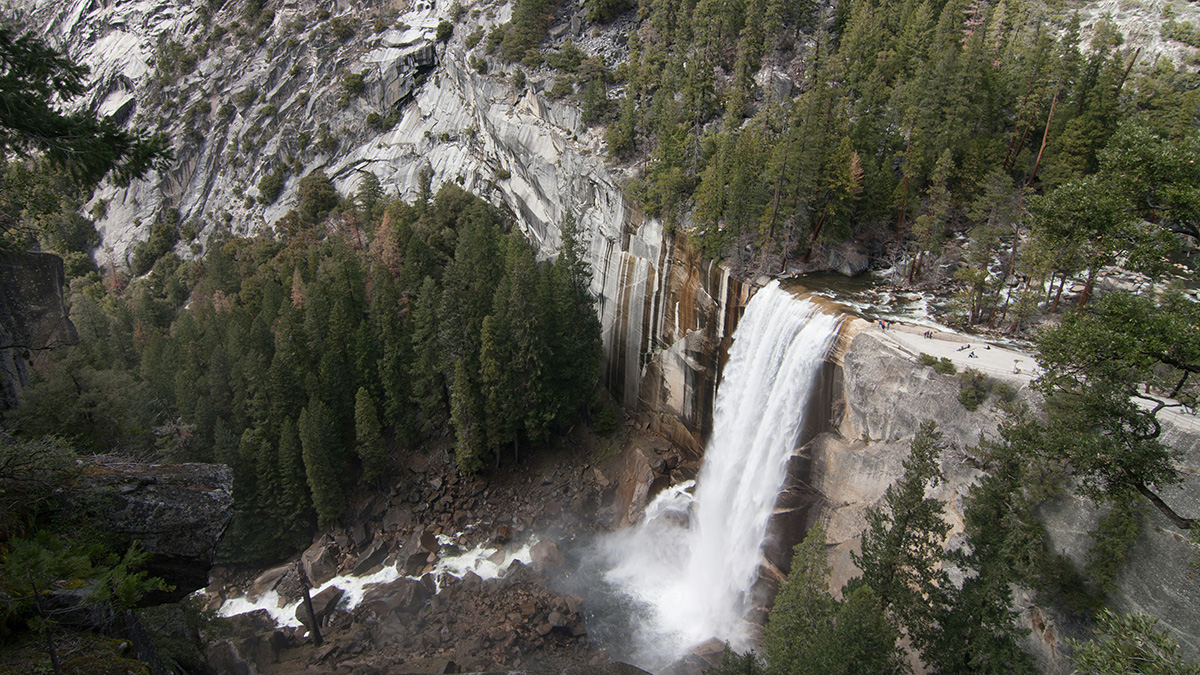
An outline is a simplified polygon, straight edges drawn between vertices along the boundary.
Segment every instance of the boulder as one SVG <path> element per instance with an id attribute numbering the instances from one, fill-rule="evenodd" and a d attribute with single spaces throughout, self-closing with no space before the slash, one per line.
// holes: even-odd
<path id="1" fill-rule="evenodd" d="M 265 593 L 276 589 L 283 577 L 292 569 L 292 565 L 288 564 L 269 569 L 258 576 L 247 590 L 246 595 L 250 598 L 259 598 Z"/>
<path id="2" fill-rule="evenodd" d="M 428 558 L 430 554 L 423 551 L 419 551 L 409 555 L 404 562 L 402 571 L 408 576 L 415 576 L 421 574 L 425 569 L 428 564 Z"/>
<path id="3" fill-rule="evenodd" d="M 332 612 L 345 594 L 344 590 L 335 586 L 331 586 L 311 597 L 312 607 L 316 622 L 320 625 Z M 296 610 L 296 617 L 307 626 L 308 620 L 305 604 L 301 603 Z"/>
<path id="4" fill-rule="evenodd" d="M 336 576 L 338 551 L 336 544 L 328 537 L 323 537 L 307 549 L 301 556 L 301 563 L 311 585 L 317 587 Z"/>
<path id="5" fill-rule="evenodd" d="M 30 360 L 33 351 L 78 343 L 78 335 L 74 326 L 67 317 L 63 304 L 64 271 L 62 259 L 53 253 L 29 252 L 20 255 L 0 258 L 0 363 L 0 369 L 7 375 L 0 379 L 0 411 L 17 407 L 21 388 L 28 384 Z"/>
<path id="6" fill-rule="evenodd" d="M 382 537 L 377 536 L 368 548 L 358 557 L 353 568 L 352 573 L 356 576 L 363 576 L 370 573 L 373 568 L 380 566 L 389 554 L 389 548 Z"/>
<path id="7" fill-rule="evenodd" d="M 388 510 L 383 519 L 383 531 L 390 532 L 402 530 L 412 526 L 413 521 L 411 509 L 405 506 L 398 506 Z"/>
<path id="8" fill-rule="evenodd" d="M 366 591 L 360 606 L 362 610 L 382 619 L 394 612 L 415 613 L 425 606 L 431 595 L 427 587 L 419 581 L 407 578 L 401 578 L 396 580 L 371 586 Z"/>
<path id="9" fill-rule="evenodd" d="M 218 542 L 233 514 L 232 473 L 228 466 L 213 464 L 187 464 L 163 465 L 138 463 L 111 456 L 98 456 L 90 459 L 71 486 L 63 490 L 57 505 L 73 522 L 87 523 L 129 545 L 135 540 L 151 556 L 145 568 L 149 575 L 163 578 L 175 590 L 150 594 L 143 599 L 147 605 L 176 601 L 207 585 Z"/>
<path id="10" fill-rule="evenodd" d="M 418 542 L 420 547 L 429 553 L 436 554 L 440 551 L 440 545 L 437 539 L 436 533 L 430 529 L 426 529 L 421 534 Z"/>
<path id="11" fill-rule="evenodd" d="M 532 546 L 530 552 L 533 566 L 543 570 L 561 566 L 565 561 L 561 552 L 555 542 L 551 540 L 542 540 Z"/>

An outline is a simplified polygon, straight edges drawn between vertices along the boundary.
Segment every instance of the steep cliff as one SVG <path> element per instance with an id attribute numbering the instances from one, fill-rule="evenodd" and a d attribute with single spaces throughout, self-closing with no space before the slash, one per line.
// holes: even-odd
<path id="1" fill-rule="evenodd" d="M 315 2 L 271 3 L 252 29 L 239 1 L 216 8 L 204 1 L 141 0 L 122 4 L 54 2 L 20 3 L 25 21 L 92 69 L 95 84 L 83 105 L 92 110 L 160 130 L 173 138 L 178 161 L 172 169 L 125 187 L 103 186 L 91 201 L 103 239 L 97 262 L 125 266 L 135 244 L 149 236 L 152 223 L 166 219 L 192 224 L 196 239 L 179 243 L 180 254 L 201 252 L 209 236 L 219 228 L 247 234 L 269 227 L 296 204 L 299 177 L 322 168 L 344 194 L 356 190 L 365 172 L 374 173 L 387 193 L 417 199 L 426 175 L 433 189 L 452 180 L 507 210 L 544 257 L 556 256 L 560 224 L 571 213 L 581 226 L 606 346 L 604 379 L 618 400 L 633 405 L 642 396 L 665 413 L 674 434 L 694 447 L 705 434 L 716 370 L 709 355 L 728 334 L 728 300 L 744 299 L 744 292 L 723 268 L 702 262 L 697 254 L 623 195 L 624 170 L 607 163 L 598 131 L 582 125 L 577 105 L 546 96 L 556 74 L 547 68 L 532 71 L 522 91 L 515 91 L 501 72 L 484 75 L 468 64 L 483 51 L 467 47 L 468 36 L 508 20 L 508 4 L 468 3 L 447 44 L 435 41 L 437 23 L 450 18 L 450 3 L 416 3 L 398 15 L 384 2 L 341 4 L 331 13 Z M 278 171 L 287 176 L 281 198 L 266 206 L 254 199 L 260 178 Z M 579 16 L 568 16 L 552 31 L 560 41 L 581 36 Z M 343 97 L 345 76 L 362 74 L 362 94 Z M 643 394 L 642 378 L 651 360 L 658 380 Z M 371 113 L 396 123 L 383 131 L 368 123 Z M 351 39 L 337 37 L 338 22 L 355 30 Z M 600 45 L 624 44 L 616 34 Z"/>
<path id="2" fill-rule="evenodd" d="M 52 254 L 32 252 L 19 256 L 0 260 L 0 411 L 16 407 L 22 387 L 29 383 L 31 359 L 40 351 L 76 343 L 79 339 L 74 326 L 68 319 L 63 304 L 64 271 L 62 259 Z"/>
<path id="3" fill-rule="evenodd" d="M 866 509 L 880 504 L 886 488 L 903 474 L 902 464 L 916 430 L 924 419 L 935 420 L 949 448 L 940 461 L 947 479 L 930 494 L 946 504 L 946 516 L 952 526 L 950 543 L 961 541 L 963 498 L 981 474 L 966 449 L 978 444 L 981 436 L 995 435 L 1001 415 L 991 402 L 969 412 L 958 400 L 959 379 L 939 374 L 919 363 L 915 351 L 869 324 L 859 321 L 850 329 L 856 333 L 838 362 L 838 376 L 832 381 L 834 405 L 830 429 L 796 452 L 790 484 L 777 506 L 776 538 L 789 545 L 800 537 L 804 525 L 820 521 L 827 528 L 832 569 L 831 588 L 836 590 L 858 573 L 849 556 L 858 549 Z M 1190 565 L 1196 551 L 1159 512 L 1147 508 L 1141 531 L 1108 599 L 1116 611 L 1137 611 L 1156 616 L 1190 655 L 1200 650 L 1195 627 L 1200 625 L 1200 586 Z M 1026 643 L 1046 672 L 1070 672 L 1071 666 L 1062 649 L 1062 638 L 1088 638 L 1079 622 L 1057 609 L 1038 606 L 1027 591 L 1016 596 L 1022 624 L 1031 631 Z M 1043 506 L 1042 513 L 1052 552 L 1064 554 L 1082 564 L 1101 513 L 1091 501 L 1068 495 Z M 1165 419 L 1165 439 L 1179 453 L 1184 483 L 1163 496 L 1186 515 L 1194 518 L 1200 511 L 1194 499 L 1200 490 L 1200 427 L 1192 417 L 1178 416 Z M 1013 374 L 1008 379 L 1027 398 L 1027 378 Z M 775 550 L 776 562 L 787 556 L 781 545 Z M 785 519 L 790 510 L 799 510 L 800 519 Z"/>

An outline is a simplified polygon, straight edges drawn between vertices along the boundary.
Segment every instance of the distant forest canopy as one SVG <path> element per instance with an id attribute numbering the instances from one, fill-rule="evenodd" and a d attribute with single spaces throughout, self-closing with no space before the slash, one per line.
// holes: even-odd
<path id="1" fill-rule="evenodd" d="M 1089 278 L 1113 259 L 1176 245 L 1179 238 L 1159 236 L 1173 230 L 1197 239 L 1200 167 L 1186 159 L 1199 153 L 1200 82 L 1196 55 L 1184 64 L 1128 46 L 1112 21 L 1100 18 L 1085 35 L 1078 14 L 1055 3 L 965 0 L 845 0 L 830 10 L 814 1 L 761 0 L 645 0 L 636 9 L 637 29 L 628 35 L 629 60 L 607 74 L 569 45 L 555 51 L 515 50 L 514 35 L 527 35 L 537 26 L 521 17 L 542 16 L 548 0 L 516 0 L 513 20 L 490 36 L 501 58 L 534 65 L 544 61 L 575 74 L 586 118 L 605 122 L 610 153 L 638 163 L 631 191 L 649 211 L 686 230 L 709 256 L 737 255 L 752 271 L 783 272 L 789 262 L 807 261 L 816 245 L 856 240 L 902 266 L 906 283 L 937 274 L 935 264 L 952 234 L 969 233 L 978 269 L 994 268 L 999 279 L 967 278 L 969 321 L 993 320 L 997 284 L 1013 274 L 1042 284 L 1082 270 Z M 1055 201 L 1069 201 L 1086 192 L 1111 193 L 1108 202 L 1088 212 L 1056 213 Z M 589 0 L 591 18 L 609 20 L 629 6 L 609 0 Z M 621 84 L 618 99 L 596 98 L 597 77 Z M 1192 24 L 1165 17 L 1163 38 L 1177 40 Z M 1148 239 L 1137 230 L 1143 220 L 1166 226 Z M 1077 233 L 1055 222 L 1061 215 L 1082 223 Z"/>
<path id="2" fill-rule="evenodd" d="M 115 272 L 102 281 L 94 271 L 73 279 L 68 301 L 81 344 L 56 352 L 5 422 L 23 436 L 58 435 L 86 450 L 161 456 L 172 461 L 220 462 L 233 467 L 236 516 L 226 541 L 231 558 L 270 558 L 287 554 L 307 541 L 314 522 L 322 526 L 337 520 L 345 507 L 344 494 L 357 483 L 376 486 L 389 477 L 394 449 L 424 443 L 451 449 L 461 470 L 476 471 L 507 456 L 518 459 L 521 445 L 538 445 L 600 405 L 597 392 L 602 346 L 586 265 L 571 222 L 564 224 L 564 244 L 557 262 L 537 263 L 532 247 L 506 223 L 498 210 L 451 183 L 410 205 L 383 197 L 374 176 L 365 177 L 357 196 L 342 199 L 320 172 L 305 177 L 299 209 L 253 238 L 215 236 L 202 259 L 183 261 L 167 246 L 150 258 L 148 273 L 127 283 Z M 179 236 L 174 225 L 160 223 L 155 231 L 172 244 Z"/>

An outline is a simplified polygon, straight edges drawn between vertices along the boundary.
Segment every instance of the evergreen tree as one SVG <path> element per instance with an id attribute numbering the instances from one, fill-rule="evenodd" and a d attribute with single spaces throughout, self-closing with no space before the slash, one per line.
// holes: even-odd
<path id="1" fill-rule="evenodd" d="M 335 522 L 341 515 L 345 507 L 344 498 L 340 480 L 343 474 L 338 437 L 330 411 L 318 398 L 313 397 L 300 414 L 298 428 L 304 463 L 305 473 L 318 519 L 318 526 L 323 528 Z"/>
<path id="2" fill-rule="evenodd" d="M 426 276 L 414 303 L 412 323 L 413 358 L 411 376 L 414 399 L 421 409 L 423 416 L 422 432 L 428 435 L 444 421 L 450 409 L 448 391 L 443 366 L 444 351 L 440 342 L 437 309 L 440 304 L 440 293 L 433 279 Z"/>
<path id="3" fill-rule="evenodd" d="M 941 435 L 932 421 L 925 421 L 910 444 L 911 455 L 904 461 L 904 475 L 885 492 L 883 506 L 869 509 L 866 515 L 867 527 L 862 536 L 861 554 L 852 554 L 853 561 L 863 572 L 862 581 L 874 590 L 883 606 L 919 649 L 924 649 L 934 637 L 931 633 L 934 623 L 932 615 L 944 602 L 944 590 L 947 585 L 945 574 L 940 568 L 945 537 L 951 526 L 942 518 L 943 506 L 936 500 L 925 496 L 927 488 L 936 486 L 943 478 L 938 462 L 942 451 Z"/>
<path id="4" fill-rule="evenodd" d="M 465 358 L 459 358 L 455 365 L 453 387 L 451 397 L 451 423 L 455 431 L 455 459 L 460 471 L 467 473 L 477 471 L 483 467 L 486 448 L 483 402 L 480 396 L 477 384 L 473 381 L 467 367 Z"/>
<path id="5" fill-rule="evenodd" d="M 366 388 L 360 387 L 357 392 L 355 402 L 355 435 L 356 451 L 363 464 L 363 481 L 369 484 L 377 483 L 388 471 L 388 458 L 383 443 L 375 402 Z"/>
<path id="6" fill-rule="evenodd" d="M 282 526 L 283 532 L 304 533 L 311 524 L 311 515 L 312 503 L 309 486 L 307 482 L 303 449 L 296 424 L 291 418 L 285 418 L 281 424 L 277 452 L 278 471 L 280 488 L 276 504 L 276 511 L 272 514 Z"/>

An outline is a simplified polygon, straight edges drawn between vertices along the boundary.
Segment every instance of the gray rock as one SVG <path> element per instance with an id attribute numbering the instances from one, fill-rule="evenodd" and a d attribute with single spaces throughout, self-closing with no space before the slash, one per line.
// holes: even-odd
<path id="1" fill-rule="evenodd" d="M 50 253 L 30 252 L 17 256 L 0 258 L 0 374 L 0 411 L 16 407 L 19 402 L 20 390 L 28 384 L 30 360 L 34 352 L 78 343 L 78 336 L 74 326 L 67 317 L 63 303 L 64 276 L 62 259 Z"/>
<path id="2" fill-rule="evenodd" d="M 117 536 L 129 543 L 136 540 L 151 555 L 145 570 L 152 576 L 159 576 L 175 587 L 171 592 L 150 594 L 144 601 L 148 603 L 176 601 L 207 585 L 218 542 L 232 516 L 232 471 L 224 465 L 206 464 L 155 465 L 132 462 L 109 456 L 97 456 L 61 495 L 59 507 L 74 520 L 87 520 L 101 530 Z"/>

